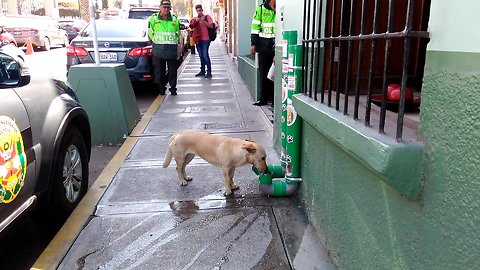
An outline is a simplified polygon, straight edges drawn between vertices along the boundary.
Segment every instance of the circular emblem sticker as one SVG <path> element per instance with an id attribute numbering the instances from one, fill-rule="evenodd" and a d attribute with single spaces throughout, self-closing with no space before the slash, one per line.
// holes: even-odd
<path id="1" fill-rule="evenodd" d="M 297 117 L 297 113 L 295 109 L 291 103 L 291 102 L 290 98 L 288 101 L 290 101 L 290 104 L 287 105 L 287 118 L 286 120 L 287 126 L 292 126 L 295 122 Z"/>
<path id="2" fill-rule="evenodd" d="M 6 116 L 0 116 L 0 203 L 8 203 L 14 200 L 20 191 L 23 185 L 26 171 L 26 156 L 24 150 L 24 146 L 20 131 L 14 120 Z"/>

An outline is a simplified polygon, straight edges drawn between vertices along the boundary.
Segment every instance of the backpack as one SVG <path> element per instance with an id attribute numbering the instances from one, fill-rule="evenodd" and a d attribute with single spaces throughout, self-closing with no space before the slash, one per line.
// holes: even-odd
<path id="1" fill-rule="evenodd" d="M 213 27 L 212 28 L 208 28 L 207 26 L 209 38 L 210 41 L 214 41 L 216 39 L 217 35 L 217 27 L 215 23 L 215 21 L 214 23 L 212 18 Z"/>

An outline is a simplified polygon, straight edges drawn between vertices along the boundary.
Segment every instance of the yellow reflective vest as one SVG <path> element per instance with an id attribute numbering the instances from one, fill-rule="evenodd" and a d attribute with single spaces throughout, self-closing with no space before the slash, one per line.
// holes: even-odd
<path id="1" fill-rule="evenodd" d="M 178 43 L 180 36 L 180 29 L 179 25 L 180 23 L 177 17 L 173 15 L 170 15 L 169 19 L 165 20 L 157 13 L 150 16 L 149 21 L 148 35 L 152 42 L 152 53 L 156 56 L 160 57 L 163 59 L 177 59 L 177 49 Z"/>
<path id="2" fill-rule="evenodd" d="M 275 10 L 272 10 L 270 6 L 267 3 L 257 6 L 252 20 L 251 29 L 251 46 L 255 45 L 258 52 L 274 52 L 275 32 Z"/>

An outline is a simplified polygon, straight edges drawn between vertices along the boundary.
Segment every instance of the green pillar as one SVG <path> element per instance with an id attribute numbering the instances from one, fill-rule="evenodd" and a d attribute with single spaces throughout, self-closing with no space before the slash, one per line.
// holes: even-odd
<path id="1" fill-rule="evenodd" d="M 123 64 L 104 64 L 97 66 L 94 64 L 83 64 L 74 66 L 69 69 L 68 80 L 89 117 L 92 134 L 92 145 L 112 145 L 121 144 L 134 128 L 141 116 L 127 70 Z"/>
<path id="2" fill-rule="evenodd" d="M 287 146 L 286 138 L 287 122 L 286 124 L 287 114 L 287 109 L 286 111 L 287 106 L 288 88 L 288 46 L 297 43 L 297 36 L 298 34 L 296 30 L 292 30 L 290 31 L 284 31 L 283 33 L 282 48 L 283 46 L 282 53 L 282 80 L 281 78 L 282 86 L 282 93 L 281 97 L 282 103 L 282 117 L 281 140 L 281 156 L 280 158 L 282 166 L 285 168 L 287 164 L 286 153 L 286 144 Z"/>
<path id="3" fill-rule="evenodd" d="M 288 91 L 286 104 L 286 124 L 287 128 L 286 137 L 286 158 L 287 162 L 286 171 L 286 180 L 298 181 L 300 177 L 300 156 L 301 124 L 302 126 L 301 120 L 292 104 L 292 97 L 294 94 L 301 93 L 302 87 L 302 45 L 288 45 L 288 81 L 287 85 Z"/>

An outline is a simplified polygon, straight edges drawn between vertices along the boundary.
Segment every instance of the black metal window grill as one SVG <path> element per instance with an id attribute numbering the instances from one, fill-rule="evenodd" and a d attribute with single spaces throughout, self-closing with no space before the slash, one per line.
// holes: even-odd
<path id="1" fill-rule="evenodd" d="M 353 102 L 353 119 L 358 120 L 364 118 L 365 126 L 372 126 L 372 103 L 379 105 L 378 120 L 378 133 L 385 133 L 385 124 L 388 105 L 392 105 L 387 98 L 388 87 L 395 84 L 400 86 L 400 98 L 394 106 L 397 112 L 396 135 L 397 141 L 401 141 L 403 132 L 405 108 L 410 105 L 410 92 L 421 93 L 426 50 L 426 46 L 429 40 L 427 29 L 430 10 L 430 0 L 304 0 L 303 49 L 303 93 L 316 100 L 348 115 Z"/>

